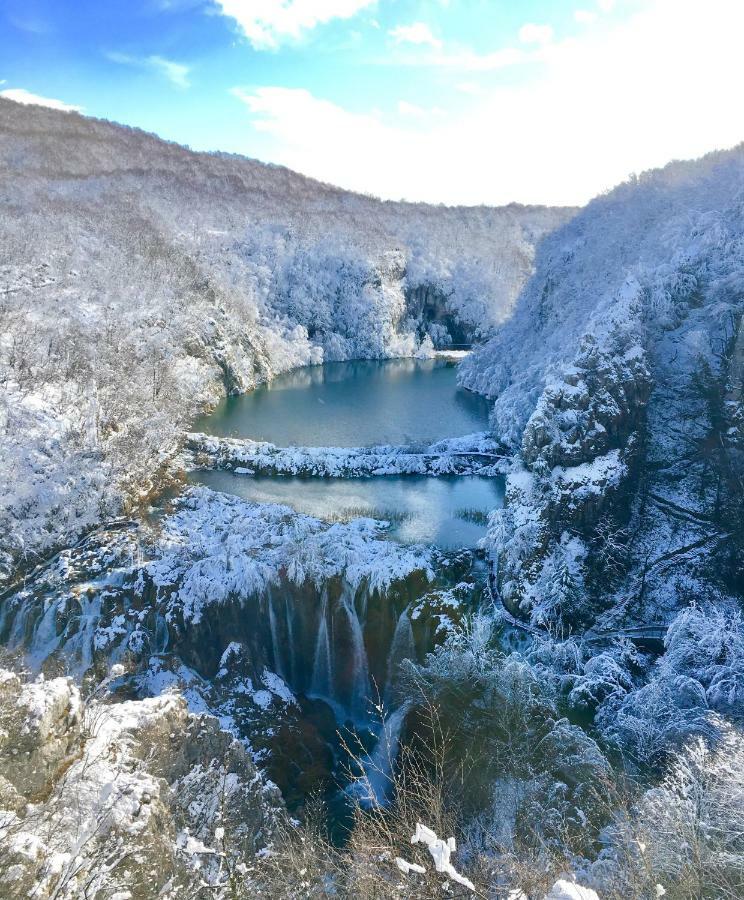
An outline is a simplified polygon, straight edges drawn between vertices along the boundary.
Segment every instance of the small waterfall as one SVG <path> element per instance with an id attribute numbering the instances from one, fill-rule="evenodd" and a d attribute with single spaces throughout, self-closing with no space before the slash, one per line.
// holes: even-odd
<path id="1" fill-rule="evenodd" d="M 53 653 L 59 645 L 62 635 L 56 632 L 56 622 L 59 605 L 57 601 L 50 600 L 42 616 L 36 624 L 27 657 L 32 669 L 38 671 L 47 657 Z"/>
<path id="2" fill-rule="evenodd" d="M 353 718 L 358 721 L 366 721 L 368 717 L 368 708 L 370 689 L 369 669 L 361 624 L 354 603 L 354 599 L 344 592 L 341 599 L 342 605 L 347 614 L 350 630 L 352 657 L 351 661 L 350 712 Z"/>
<path id="3" fill-rule="evenodd" d="M 156 617 L 155 632 L 155 636 L 154 653 L 161 654 L 166 652 L 169 644 L 169 634 L 167 622 L 164 616 L 159 612 Z"/>
<path id="4" fill-rule="evenodd" d="M 64 652 L 66 657 L 73 662 L 72 670 L 75 674 L 82 675 L 92 666 L 95 646 L 94 642 L 96 629 L 101 617 L 102 598 L 100 594 L 96 594 L 91 598 L 82 594 L 76 600 L 80 608 L 79 616 L 75 619 L 71 619 L 65 631 L 65 635 L 70 634 L 64 645 Z"/>
<path id="5" fill-rule="evenodd" d="M 0 640 L 4 634 L 5 636 L 8 623 L 9 613 L 12 605 L 10 601 L 6 600 L 5 602 L 0 603 Z"/>
<path id="6" fill-rule="evenodd" d="M 316 638 L 311 686 L 311 690 L 313 694 L 329 699 L 333 697 L 331 651 L 328 624 L 328 594 L 325 587 L 322 594 L 322 600 L 319 613 L 317 637 Z"/>
<path id="7" fill-rule="evenodd" d="M 387 681 L 384 694 L 387 701 L 391 700 L 390 696 L 398 669 L 402 661 L 406 659 L 416 659 L 416 654 L 412 624 L 407 607 L 400 615 L 396 624 L 387 663 Z"/>
<path id="8" fill-rule="evenodd" d="M 393 773 L 397 758 L 402 730 L 409 705 L 404 704 L 390 714 L 383 720 L 378 740 L 373 752 L 361 759 L 362 774 L 346 787 L 346 793 L 365 808 L 384 806 L 392 799 Z"/>
<path id="9" fill-rule="evenodd" d="M 289 673 L 291 680 L 291 685 L 297 685 L 298 670 L 296 656 L 297 648 L 295 643 L 294 626 L 289 594 L 285 594 L 285 614 L 287 634 L 287 641 L 289 657 Z"/>
<path id="10" fill-rule="evenodd" d="M 282 660 L 280 643 L 279 639 L 277 618 L 274 607 L 274 592 L 269 588 L 268 595 L 268 603 L 269 621 L 271 637 L 273 662 L 274 670 L 283 680 L 287 681 L 285 669 Z"/>
<path id="11" fill-rule="evenodd" d="M 29 620 L 36 610 L 35 604 L 30 599 L 16 606 L 17 611 L 12 621 L 10 632 L 7 642 L 10 648 L 14 649 L 23 646 L 25 642 Z"/>

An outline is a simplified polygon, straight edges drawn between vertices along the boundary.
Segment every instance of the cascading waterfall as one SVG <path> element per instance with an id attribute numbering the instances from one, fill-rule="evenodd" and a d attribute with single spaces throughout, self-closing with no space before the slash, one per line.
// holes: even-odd
<path id="1" fill-rule="evenodd" d="M 30 602 L 22 602 L 11 622 L 10 632 L 7 641 L 10 648 L 14 649 L 23 646 L 26 638 L 28 622 L 32 615 L 35 609 L 35 605 Z"/>
<path id="2" fill-rule="evenodd" d="M 324 587 L 322 594 L 318 623 L 318 629 L 316 638 L 311 686 L 311 691 L 314 695 L 330 699 L 333 695 L 331 649 L 328 622 L 328 589 Z"/>
<path id="3" fill-rule="evenodd" d="M 273 662 L 276 672 L 282 679 L 287 680 L 285 669 L 282 660 L 281 649 L 278 632 L 278 626 L 277 619 L 274 607 L 274 592 L 269 589 L 267 598 L 269 617 L 269 621 L 271 637 Z"/>
<path id="4" fill-rule="evenodd" d="M 363 807 L 370 808 L 377 806 L 384 806 L 391 800 L 394 783 L 393 774 L 398 754 L 401 734 L 408 709 L 408 704 L 403 704 L 391 713 L 382 721 L 379 736 L 373 752 L 360 760 L 362 773 L 347 786 L 346 793 L 360 803 Z"/>
<path id="5" fill-rule="evenodd" d="M 47 603 L 44 613 L 36 624 L 28 656 L 28 660 L 33 670 L 39 669 L 44 661 L 59 645 L 61 636 L 56 634 L 56 622 L 58 607 L 58 603 L 52 600 Z"/>
<path id="6" fill-rule="evenodd" d="M 384 695 L 387 702 L 391 702 L 391 696 L 394 685 L 395 676 L 402 661 L 406 659 L 416 659 L 416 654 L 413 630 L 408 608 L 401 612 L 396 625 L 387 662 L 387 680 Z"/>
<path id="7" fill-rule="evenodd" d="M 167 622 L 165 618 L 162 614 L 158 613 L 156 618 L 155 635 L 155 640 L 154 647 L 155 653 L 165 653 L 168 648 L 170 640 Z"/>
<path id="8" fill-rule="evenodd" d="M 288 641 L 287 639 L 289 658 L 289 673 L 291 680 L 291 684 L 297 684 L 298 668 L 296 658 L 296 648 L 294 630 L 294 625 L 289 594 L 285 594 L 285 616 Z"/>
<path id="9" fill-rule="evenodd" d="M 341 604 L 347 615 L 350 632 L 352 657 L 351 662 L 351 670 L 350 699 L 349 704 L 352 717 L 357 721 L 366 721 L 368 717 L 368 709 L 370 686 L 369 669 L 364 641 L 362 625 L 359 619 L 354 602 L 354 597 L 344 590 L 341 599 Z"/>
<path id="10" fill-rule="evenodd" d="M 70 664 L 70 671 L 81 677 L 92 666 L 95 643 L 96 629 L 101 617 L 102 597 L 99 592 L 92 597 L 81 594 L 74 599 L 79 607 L 79 615 L 70 619 L 64 633 L 60 639 L 64 646 L 64 653 Z M 32 655 L 36 648 L 33 642 L 30 649 Z"/>

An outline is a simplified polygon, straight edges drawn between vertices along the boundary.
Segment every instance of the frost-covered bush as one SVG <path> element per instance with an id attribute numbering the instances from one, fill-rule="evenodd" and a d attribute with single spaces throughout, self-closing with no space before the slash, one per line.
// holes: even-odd
<path id="1" fill-rule="evenodd" d="M 635 687 L 632 669 L 639 662 L 637 649 L 628 641 L 619 641 L 612 649 L 600 652 L 585 661 L 576 677 L 567 699 L 574 709 L 593 711 L 612 698 L 622 698 Z"/>
<path id="2" fill-rule="evenodd" d="M 670 625 L 665 640 L 665 653 L 660 665 L 661 674 L 673 673 L 692 678 L 702 686 L 711 709 L 737 720 L 744 718 L 744 626 L 739 609 L 694 606 L 682 611 Z"/>
<path id="3" fill-rule="evenodd" d="M 469 819 L 497 814 L 502 807 L 504 790 L 512 797 L 511 827 L 501 840 L 520 847 L 526 852 L 541 846 L 555 847 L 557 853 L 570 846 L 585 849 L 608 812 L 608 788 L 611 781 L 611 768 L 596 743 L 579 728 L 560 716 L 551 684 L 519 654 L 505 655 L 494 647 L 493 635 L 483 621 L 477 620 L 474 627 L 454 633 L 419 666 L 408 666 L 409 696 L 419 696 L 435 708 L 443 733 L 447 735 L 449 755 L 444 778 L 460 773 L 463 812 Z"/>
<path id="4" fill-rule="evenodd" d="M 744 842 L 741 825 L 744 814 L 744 744 L 737 730 L 724 727 L 720 741 L 712 746 L 700 738 L 693 740 L 673 757 L 669 770 L 659 785 L 645 792 L 604 834 L 604 847 L 596 861 L 588 867 L 586 877 L 602 896 L 612 900 L 629 897 L 656 898 L 737 898 L 744 892 Z"/>
<path id="5" fill-rule="evenodd" d="M 744 715 L 744 653 L 744 631 L 739 611 L 713 607 L 705 609 L 693 606 L 680 612 L 667 631 L 665 650 L 648 682 L 636 690 L 630 690 L 626 679 L 600 703 L 596 722 L 604 736 L 624 752 L 635 764 L 658 765 L 672 751 L 680 748 L 694 735 L 714 741 L 719 734 L 722 716 L 739 723 Z"/>

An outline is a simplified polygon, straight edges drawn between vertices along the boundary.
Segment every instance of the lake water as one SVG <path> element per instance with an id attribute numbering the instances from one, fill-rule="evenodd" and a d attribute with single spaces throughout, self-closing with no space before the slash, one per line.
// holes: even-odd
<path id="1" fill-rule="evenodd" d="M 487 426 L 489 405 L 483 397 L 457 387 L 455 363 L 443 359 L 425 360 L 401 360 L 340 362 L 302 368 L 280 376 L 249 393 L 225 398 L 212 414 L 196 422 L 193 429 L 221 436 L 244 437 L 272 442 L 280 446 L 368 446 L 376 444 L 419 444 L 484 430 Z"/>
<path id="2" fill-rule="evenodd" d="M 226 398 L 214 412 L 195 423 L 195 430 L 222 436 L 237 436 L 270 441 L 280 446 L 351 446 L 427 444 L 440 439 L 486 430 L 488 423 L 488 403 L 482 398 L 457 387 L 455 364 L 442 360 L 393 360 L 335 363 L 295 370 L 244 396 Z M 390 520 L 389 536 L 404 543 L 424 542 L 445 548 L 474 547 L 485 532 L 485 515 L 503 502 L 503 479 L 470 476 L 450 477 L 386 476 L 355 479 L 236 475 L 226 471 L 193 471 L 191 481 L 259 503 L 280 503 L 330 522 L 364 516 Z"/>
<path id="3" fill-rule="evenodd" d="M 425 477 L 415 476 L 382 476 L 358 479 L 301 478 L 281 476 L 254 476 L 236 475 L 227 471 L 192 472 L 192 480 L 216 490 L 233 494 L 254 502 L 285 504 L 300 512 L 331 521 L 367 516 L 390 521 L 390 536 L 405 543 L 427 543 L 445 548 L 474 547 L 484 534 L 486 513 L 503 503 L 503 483 L 501 479 L 470 476 Z"/>

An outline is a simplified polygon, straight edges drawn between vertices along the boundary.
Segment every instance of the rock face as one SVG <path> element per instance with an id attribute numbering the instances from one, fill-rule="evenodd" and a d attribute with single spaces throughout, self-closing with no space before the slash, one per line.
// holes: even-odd
<path id="1" fill-rule="evenodd" d="M 82 706 L 79 692 L 68 679 L 60 678 L 23 685 L 18 676 L 7 670 L 1 670 L 0 678 L 0 778 L 17 802 L 43 800 L 62 771 L 73 762 L 82 745 L 81 727 Z"/>
<path id="2" fill-rule="evenodd" d="M 124 896 L 135 898 L 194 896 L 199 887 L 208 885 L 217 897 L 270 840 L 284 813 L 279 789 L 262 779 L 243 746 L 222 730 L 214 718 L 190 715 L 183 700 L 173 694 L 147 700 L 108 704 L 95 700 L 82 704 L 79 690 L 66 678 L 26 683 L 4 669 L 0 673 L 0 719 L 3 729 L 0 755 L 0 896 L 11 898 L 39 897 Z"/>

